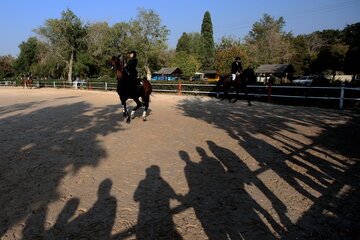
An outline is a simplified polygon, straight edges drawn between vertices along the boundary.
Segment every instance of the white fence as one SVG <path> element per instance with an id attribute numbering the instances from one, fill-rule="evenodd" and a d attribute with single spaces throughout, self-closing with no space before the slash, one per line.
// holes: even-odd
<path id="1" fill-rule="evenodd" d="M 310 99 L 339 100 L 339 109 L 343 108 L 344 100 L 355 101 L 360 101 L 360 88 L 350 88 L 343 85 L 339 87 L 323 87 L 301 86 L 282 86 L 248 85 L 249 91 L 248 95 L 252 96 L 267 97 L 270 102 L 272 97 L 278 98 L 289 98 Z M 211 88 L 215 89 L 216 85 L 214 84 L 193 84 L 171 83 L 161 83 L 151 82 L 154 92 L 164 92 L 182 94 L 191 94 L 200 95 L 202 94 L 219 96 L 224 92 L 210 91 L 204 91 L 200 89 Z M 68 88 L 95 90 L 116 90 L 117 83 L 97 82 L 74 82 L 70 84 L 66 81 L 34 81 L 33 86 L 36 87 Z M 336 90 L 338 92 L 337 96 L 309 96 L 276 94 L 272 94 L 274 89 L 305 89 L 309 90 L 316 89 L 322 89 L 332 91 Z M 17 86 L 16 81 L 0 81 L 0 86 Z M 347 93 L 351 91 L 356 91 L 356 97 L 347 97 Z M 251 93 L 251 89 L 263 89 L 263 93 Z M 186 90 L 186 87 L 194 88 L 191 90 Z M 163 87 L 166 87 L 170 89 L 160 89 Z M 236 93 L 228 93 L 232 95 Z M 239 94 L 244 95 L 244 92 Z"/>

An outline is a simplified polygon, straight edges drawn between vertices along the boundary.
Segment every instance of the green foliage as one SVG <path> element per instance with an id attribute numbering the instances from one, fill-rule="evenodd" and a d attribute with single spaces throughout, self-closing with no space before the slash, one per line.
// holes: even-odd
<path id="1" fill-rule="evenodd" d="M 141 76 L 146 76 L 150 79 L 151 71 L 149 67 L 150 63 L 149 61 L 152 55 L 158 55 L 160 51 L 167 48 L 166 42 L 168 38 L 169 31 L 165 25 L 161 25 L 161 20 L 158 14 L 157 14 L 152 10 L 146 10 L 139 7 L 137 18 L 129 22 L 130 26 L 130 49 L 134 49 L 138 52 L 139 60 L 139 64 L 138 71 Z"/>
<path id="2" fill-rule="evenodd" d="M 14 64 L 15 71 L 18 73 L 22 73 L 24 74 L 30 72 L 30 69 L 31 65 L 38 63 L 39 59 L 38 59 L 40 44 L 38 40 L 34 37 L 30 37 L 26 42 L 21 42 L 19 46 L 20 50 L 20 51 L 19 55 Z"/>
<path id="3" fill-rule="evenodd" d="M 330 69 L 333 75 L 333 79 L 335 79 L 335 75 L 337 70 L 343 70 L 345 56 L 347 49 L 347 47 L 343 45 L 339 44 L 337 45 L 331 45 L 325 46 L 321 48 L 316 60 L 313 62 L 312 67 L 314 72 L 322 73 L 322 72 Z"/>
<path id="4" fill-rule="evenodd" d="M 326 29 L 328 30 L 318 31 L 317 31 L 313 34 L 318 34 L 320 38 L 324 41 L 324 43 L 328 45 L 337 44 L 342 44 L 343 35 L 342 31 L 338 30 Z"/>
<path id="5" fill-rule="evenodd" d="M 344 62 L 344 69 L 347 73 L 354 74 L 352 75 L 360 74 L 360 22 L 357 23 L 349 25 L 347 25 L 343 31 L 344 41 L 348 46 L 349 44 L 349 48 L 346 54 Z"/>
<path id="6" fill-rule="evenodd" d="M 200 48 L 200 56 L 202 56 L 203 57 L 200 59 L 202 66 L 200 67 L 204 70 L 212 70 L 214 67 L 215 49 L 213 35 L 213 27 L 210 14 L 207 10 L 204 15 L 203 20 L 201 27 L 201 36 L 202 36 Z"/>
<path id="7" fill-rule="evenodd" d="M 245 38 L 246 49 L 257 64 L 288 63 L 292 57 L 293 52 L 290 46 L 290 41 L 292 35 L 283 31 L 283 27 L 285 26 L 285 20 L 281 17 L 277 20 L 267 14 L 264 14 L 262 19 L 258 22 L 254 23 L 252 29 L 249 33 Z"/>
<path id="8" fill-rule="evenodd" d="M 14 61 L 13 57 L 10 55 L 6 55 L 8 56 L 0 56 L 0 79 L 12 77 L 14 76 L 14 68 L 13 70 Z"/>
<path id="9" fill-rule="evenodd" d="M 50 50 L 62 61 L 67 64 L 68 70 L 68 81 L 72 81 L 72 73 L 73 69 L 74 61 L 76 61 L 76 54 L 85 49 L 86 47 L 86 43 L 85 38 L 87 34 L 88 25 L 84 24 L 70 9 L 66 9 L 68 10 L 62 12 L 62 16 L 61 19 L 48 19 L 45 21 L 45 25 L 34 30 L 38 34 L 45 39 L 46 43 L 50 45 Z"/>
<path id="10" fill-rule="evenodd" d="M 220 42 L 215 44 L 215 47 L 216 51 L 224 50 L 230 48 L 237 46 L 241 46 L 241 40 L 233 36 L 223 36 L 220 40 Z"/>
<path id="11" fill-rule="evenodd" d="M 74 65 L 74 74 L 82 79 L 88 76 L 96 75 L 96 74 L 98 71 L 96 63 L 93 57 L 90 55 L 84 52 L 85 53 L 80 53 L 78 54 L 76 63 Z"/>
<path id="12" fill-rule="evenodd" d="M 360 47 L 360 22 L 357 23 L 349 25 L 347 25 L 343 31 L 344 42 L 351 47 L 356 47 L 354 46 Z"/>
<path id="13" fill-rule="evenodd" d="M 185 52 L 181 51 L 182 52 L 176 52 L 175 56 L 172 60 L 171 65 L 173 67 L 179 67 L 183 72 L 183 78 L 185 79 L 189 79 L 199 70 L 200 64 L 196 59 L 194 56 L 190 55 Z"/>
<path id="14" fill-rule="evenodd" d="M 294 68 L 296 74 L 299 75 L 304 75 L 309 74 L 309 68 L 311 61 L 311 56 L 308 50 L 309 46 L 306 38 L 304 35 L 300 35 L 290 40 L 291 44 L 291 48 L 293 49 L 294 53 L 290 61 Z"/>
<path id="15" fill-rule="evenodd" d="M 160 16 L 152 10 L 148 10 L 140 8 L 136 17 L 127 22 L 120 22 L 111 26 L 106 22 L 101 22 L 90 24 L 85 23 L 69 9 L 62 12 L 60 19 L 46 19 L 44 25 L 34 30 L 40 38 L 30 37 L 27 41 L 19 43 L 20 53 L 18 58 L 14 60 L 9 56 L 0 57 L 0 77 L 5 77 L 24 74 L 30 72 L 35 75 L 58 78 L 62 78 L 68 75 L 68 79 L 72 79 L 72 74 L 85 77 L 102 76 L 114 76 L 107 64 L 111 56 L 124 55 L 131 50 L 137 51 L 139 60 L 138 69 L 140 77 L 149 76 L 151 72 L 170 65 L 179 67 L 184 71 L 184 75 L 188 80 L 198 69 L 206 70 L 215 69 L 221 74 L 229 74 L 229 66 L 236 56 L 241 56 L 244 67 L 270 63 L 292 63 L 297 75 L 320 73 L 327 71 L 335 72 L 341 70 L 351 74 L 360 74 L 360 23 L 348 25 L 342 30 L 333 30 L 329 29 L 295 37 L 284 31 L 285 22 L 282 17 L 276 19 L 265 13 L 259 21 L 254 23 L 251 30 L 243 42 L 235 37 L 225 35 L 215 46 L 213 38 L 213 28 L 210 13 L 205 11 L 201 27 L 201 33 L 183 33 L 176 46 L 176 51 L 167 49 L 166 42 L 170 31 L 161 22 Z"/>
<path id="16" fill-rule="evenodd" d="M 249 57 L 243 48 L 239 46 L 236 46 L 222 50 L 217 51 L 216 55 L 215 68 L 218 74 L 223 75 L 221 76 L 228 75 L 231 73 L 231 65 L 234 61 L 236 57 L 240 56 L 242 60 L 242 64 L 244 68 L 249 67 L 247 66 L 252 66 Z"/>
<path id="17" fill-rule="evenodd" d="M 197 61 L 201 63 L 202 62 L 204 61 L 204 49 L 202 36 L 201 34 L 197 32 L 192 32 L 194 33 L 183 33 L 181 38 L 178 41 L 177 47 L 176 50 L 178 52 L 183 51 L 195 57 Z"/>
<path id="18" fill-rule="evenodd" d="M 360 74 L 360 47 L 355 46 L 357 47 L 352 47 L 347 51 L 344 62 L 344 70 L 346 73 L 353 74 L 353 75 Z"/>
<path id="19" fill-rule="evenodd" d="M 182 51 L 187 53 L 190 54 L 192 53 L 192 51 L 190 39 L 188 34 L 184 32 L 183 33 L 179 40 L 178 41 L 176 48 L 177 53 L 178 52 Z"/>

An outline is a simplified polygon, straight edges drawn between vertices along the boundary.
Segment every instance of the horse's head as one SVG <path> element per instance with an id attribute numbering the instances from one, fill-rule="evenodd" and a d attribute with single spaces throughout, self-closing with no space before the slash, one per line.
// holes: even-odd
<path id="1" fill-rule="evenodd" d="M 110 59 L 108 63 L 112 70 L 115 70 L 115 75 L 118 81 L 121 81 L 124 77 L 124 72 L 125 74 L 124 67 L 124 62 L 123 58 L 119 55 L 118 57 L 114 56 Z"/>
<path id="2" fill-rule="evenodd" d="M 125 70 L 124 69 L 124 61 L 120 55 L 118 57 L 114 56 L 109 60 L 109 64 L 112 70 L 113 69 L 117 69 L 121 71 Z"/>
<path id="3" fill-rule="evenodd" d="M 245 69 L 244 69 L 242 73 L 243 77 L 246 81 L 247 82 L 256 82 L 256 76 L 254 70 L 254 68 L 249 67 Z"/>

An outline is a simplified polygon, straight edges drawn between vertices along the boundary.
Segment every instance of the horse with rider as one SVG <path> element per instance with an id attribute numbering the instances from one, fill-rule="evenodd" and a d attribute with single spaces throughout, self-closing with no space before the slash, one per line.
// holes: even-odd
<path id="1" fill-rule="evenodd" d="M 243 70 L 240 57 L 236 57 L 234 62 L 231 65 L 231 74 L 223 77 L 217 82 L 217 92 L 219 93 L 221 89 L 224 92 L 223 99 L 228 99 L 230 103 L 231 101 L 231 97 L 230 99 L 229 90 L 234 89 L 236 93 L 235 99 L 233 101 L 234 104 L 239 98 L 239 93 L 243 92 L 247 101 L 250 107 L 251 103 L 248 94 L 247 88 L 247 84 L 250 82 L 256 82 L 256 77 L 253 68 L 249 68 L 249 67 Z"/>
<path id="2" fill-rule="evenodd" d="M 135 111 L 144 105 L 144 111 L 142 116 L 144 121 L 146 121 L 148 106 L 149 108 L 150 96 L 152 92 L 152 87 L 150 83 L 147 79 L 139 79 L 137 69 L 136 69 L 138 61 L 135 51 L 129 52 L 129 57 L 126 63 L 126 65 L 122 55 L 117 56 L 113 56 L 109 62 L 111 66 L 115 71 L 117 82 L 117 92 L 119 96 L 121 103 L 123 106 L 123 116 L 128 118 L 125 120 L 129 123 L 135 116 Z M 136 102 L 136 107 L 132 110 L 130 116 L 128 113 L 126 102 L 128 99 L 132 99 Z M 141 97 L 142 102 L 139 101 Z"/>

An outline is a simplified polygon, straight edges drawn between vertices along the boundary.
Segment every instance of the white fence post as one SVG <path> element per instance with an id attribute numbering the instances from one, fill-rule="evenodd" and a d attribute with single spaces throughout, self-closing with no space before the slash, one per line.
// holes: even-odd
<path id="1" fill-rule="evenodd" d="M 107 92 L 108 89 L 108 85 L 106 81 L 105 83 L 105 89 Z"/>
<path id="2" fill-rule="evenodd" d="M 54 80 L 53 85 L 53 87 L 56 88 L 56 84 Z"/>
<path id="3" fill-rule="evenodd" d="M 339 106 L 341 110 L 343 108 L 344 96 L 344 84 L 341 84 L 340 100 L 340 106 Z"/>

